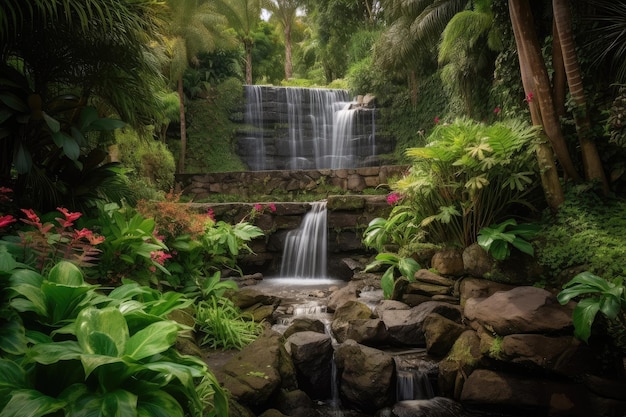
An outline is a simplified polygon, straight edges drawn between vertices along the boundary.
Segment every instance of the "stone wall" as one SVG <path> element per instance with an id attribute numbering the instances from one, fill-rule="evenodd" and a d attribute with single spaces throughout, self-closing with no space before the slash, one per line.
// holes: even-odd
<path id="1" fill-rule="evenodd" d="M 266 233 L 264 237 L 256 239 L 249 245 L 254 253 L 240 258 L 239 265 L 245 274 L 250 274 L 260 272 L 264 275 L 274 276 L 279 273 L 286 236 L 289 231 L 299 227 L 303 217 L 311 208 L 311 204 L 305 203 L 275 202 L 275 211 L 271 210 L 268 203 L 264 203 L 261 211 L 255 210 L 254 203 L 193 203 L 197 210 L 205 212 L 209 209 L 213 210 L 216 220 L 222 220 L 233 224 L 242 220 L 251 222 L 261 228 Z M 369 222 L 376 217 L 387 217 L 391 209 L 384 195 L 372 196 L 346 195 L 344 196 L 327 196 L 328 224 L 328 275 L 334 278 L 349 279 L 352 273 L 342 259 L 349 257 L 368 256 L 372 254 L 362 245 L 362 235 Z"/>
<path id="2" fill-rule="evenodd" d="M 202 200 L 213 194 L 228 194 L 241 196 L 244 201 L 255 195 L 270 195 L 277 192 L 281 195 L 287 193 L 293 196 L 303 193 L 325 193 L 329 185 L 345 192 L 359 193 L 368 188 L 374 188 L 387 184 L 390 179 L 398 178 L 407 170 L 407 166 L 382 166 L 364 168 L 329 170 L 331 169 L 279 171 L 256 171 L 194 174 L 176 174 L 176 181 L 185 195 L 190 196 L 195 200 Z"/>

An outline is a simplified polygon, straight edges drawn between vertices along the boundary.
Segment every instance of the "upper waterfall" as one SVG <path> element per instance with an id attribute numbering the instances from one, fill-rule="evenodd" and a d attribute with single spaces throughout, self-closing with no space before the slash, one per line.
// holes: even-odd
<path id="1" fill-rule="evenodd" d="M 338 169 L 377 165 L 376 155 L 380 153 L 376 144 L 376 110 L 350 100 L 347 90 L 333 89 L 289 87 L 280 87 L 245 85 L 246 106 L 244 114 L 244 126 L 239 133 L 238 146 L 239 154 L 251 170 L 298 169 Z"/>

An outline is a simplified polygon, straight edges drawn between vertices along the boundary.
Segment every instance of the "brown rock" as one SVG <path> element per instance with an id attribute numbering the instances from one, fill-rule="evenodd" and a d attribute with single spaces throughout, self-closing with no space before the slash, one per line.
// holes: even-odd
<path id="1" fill-rule="evenodd" d="M 415 280 L 427 283 L 432 284 L 443 286 L 453 287 L 456 281 L 449 278 L 443 277 L 430 271 L 426 269 L 421 269 L 416 272 L 414 276 Z"/>
<path id="2" fill-rule="evenodd" d="M 507 291 L 516 287 L 512 285 L 499 283 L 483 279 L 475 278 L 465 278 L 461 280 L 459 291 L 460 293 L 460 302 L 461 306 L 464 306 L 466 301 L 471 298 L 486 298 L 498 291 Z"/>
<path id="3" fill-rule="evenodd" d="M 457 339 L 466 329 L 463 325 L 434 313 L 428 315 L 424 321 L 423 325 L 426 342 L 426 348 L 428 353 L 435 356 L 442 356 L 446 355 Z"/>
<path id="4" fill-rule="evenodd" d="M 431 261 L 431 264 L 433 268 L 443 275 L 460 276 L 464 274 L 464 268 L 462 254 L 460 250 L 456 249 L 447 249 L 435 253 Z"/>

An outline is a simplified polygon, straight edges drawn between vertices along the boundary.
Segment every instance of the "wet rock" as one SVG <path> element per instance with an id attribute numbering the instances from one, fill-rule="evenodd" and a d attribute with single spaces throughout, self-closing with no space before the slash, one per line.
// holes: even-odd
<path id="1" fill-rule="evenodd" d="M 443 286 L 449 287 L 453 287 L 456 281 L 449 278 L 443 277 L 430 271 L 426 269 L 420 269 L 415 273 L 414 278 L 416 281 Z"/>
<path id="2" fill-rule="evenodd" d="M 338 337 L 338 342 L 343 342 L 348 339 L 354 340 L 359 343 L 369 346 L 378 346 L 384 344 L 387 339 L 387 334 L 385 324 L 379 319 L 358 319 L 354 320 L 350 320 L 344 335 L 341 340 Z"/>
<path id="3" fill-rule="evenodd" d="M 474 243 L 463 250 L 462 257 L 465 272 L 474 277 L 483 278 L 493 267 L 494 261 L 493 257 L 486 252 L 481 246 L 476 243 Z"/>
<path id="4" fill-rule="evenodd" d="M 344 302 L 340 307 L 338 307 L 334 312 L 331 325 L 331 329 L 337 340 L 342 342 L 348 339 L 347 334 L 350 327 L 350 323 L 352 320 L 363 319 L 369 319 L 373 318 L 373 314 L 370 308 L 365 304 L 355 300 Z"/>
<path id="5" fill-rule="evenodd" d="M 297 385 L 295 369 L 290 356 L 285 350 L 282 343 L 282 336 L 276 332 L 267 330 L 252 343 L 227 361 L 222 368 L 215 371 L 216 376 L 220 382 L 231 394 L 235 400 L 254 409 L 267 403 L 272 396 L 281 388 L 290 389 L 296 389 Z"/>
<path id="6" fill-rule="evenodd" d="M 466 377 L 484 361 L 485 356 L 481 348 L 481 341 L 476 333 L 471 330 L 466 330 L 457 339 L 444 360 L 439 363 L 439 371 L 438 384 L 441 395 L 458 399 L 460 398 L 463 387 Z"/>
<path id="7" fill-rule="evenodd" d="M 285 348 L 290 354 L 295 367 L 299 387 L 307 393 L 311 398 L 318 399 L 327 399 L 330 395 L 330 385 L 331 363 L 333 355 L 333 351 L 331 339 L 328 335 L 309 331 L 295 333 L 290 336 L 285 343 Z"/>
<path id="8" fill-rule="evenodd" d="M 433 397 L 435 398 L 424 400 L 412 400 L 399 402 L 394 405 L 391 412 L 393 417 L 462 417 L 466 415 L 462 406 L 454 400 L 443 397 Z"/>
<path id="9" fill-rule="evenodd" d="M 337 347 L 335 358 L 337 367 L 340 374 L 340 391 L 342 399 L 362 410 L 373 410 L 382 408 L 392 402 L 394 384 L 393 378 L 395 365 L 392 357 L 383 351 L 361 345 L 352 340 L 348 340 Z"/>
<path id="10" fill-rule="evenodd" d="M 257 304 L 264 305 L 269 305 L 276 306 L 280 303 L 280 299 L 277 297 L 269 295 L 250 287 L 246 287 L 234 292 L 229 292 L 229 296 L 235 305 L 242 310 Z"/>
<path id="11" fill-rule="evenodd" d="M 476 278 L 470 277 L 462 279 L 459 287 L 460 297 L 460 302 L 461 306 L 464 306 L 466 301 L 471 298 L 486 298 L 499 291 L 507 291 L 516 287 L 508 284 L 496 283 L 497 282 Z"/>
<path id="12" fill-rule="evenodd" d="M 292 334 L 299 332 L 307 331 L 311 331 L 324 334 L 325 332 L 325 326 L 323 322 L 317 319 L 308 317 L 295 317 L 288 328 L 284 331 L 283 336 L 288 339 Z"/>
<path id="13" fill-rule="evenodd" d="M 526 286 L 502 292 L 498 292 L 485 299 L 470 299 L 466 301 L 464 313 L 468 320 L 479 322 L 483 326 L 502 336 L 517 333 L 548 333 L 561 331 L 572 326 L 572 305 L 561 306 L 554 295 L 544 289 Z"/>
<path id="14" fill-rule="evenodd" d="M 274 405 L 279 411 L 289 416 L 296 417 L 302 416 L 303 417 L 314 415 L 313 409 L 314 405 L 313 402 L 305 392 L 301 390 L 285 391 L 281 390 L 277 396 Z"/>

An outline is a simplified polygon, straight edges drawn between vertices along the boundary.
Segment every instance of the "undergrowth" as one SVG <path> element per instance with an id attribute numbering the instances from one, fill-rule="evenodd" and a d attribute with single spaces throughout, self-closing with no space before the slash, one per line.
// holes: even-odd
<path id="1" fill-rule="evenodd" d="M 555 214 L 545 219 L 545 226 L 537 240 L 538 244 L 536 256 L 538 260 L 552 277 L 556 277 L 561 271 L 580 266 L 597 275 L 608 279 L 619 276 L 626 276 L 626 206 L 626 201 L 618 199 L 603 200 L 591 191 L 569 191 L 566 200 Z"/>

